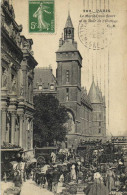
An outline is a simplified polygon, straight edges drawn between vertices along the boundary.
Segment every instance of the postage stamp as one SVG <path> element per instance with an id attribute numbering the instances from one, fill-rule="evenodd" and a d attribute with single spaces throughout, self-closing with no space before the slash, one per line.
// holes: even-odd
<path id="1" fill-rule="evenodd" d="M 55 31 L 55 12 L 54 0 L 29 0 L 29 32 L 32 33 L 54 33 Z"/>

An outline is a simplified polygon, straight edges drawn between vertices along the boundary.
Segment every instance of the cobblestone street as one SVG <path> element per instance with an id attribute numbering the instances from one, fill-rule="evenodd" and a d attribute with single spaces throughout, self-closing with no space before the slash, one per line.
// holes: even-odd
<path id="1" fill-rule="evenodd" d="M 42 188 L 42 187 L 37 185 L 34 181 L 30 180 L 26 180 L 28 181 L 24 182 L 21 190 L 21 195 L 33 195 L 37 194 L 38 195 L 43 195 L 41 194 L 46 195 L 53 195 L 53 193 L 44 188 Z"/>
<path id="2" fill-rule="evenodd" d="M 38 185 L 32 180 L 26 180 L 28 181 L 24 182 L 21 188 L 21 194 L 19 195 L 33 195 L 37 194 L 38 195 L 43 195 L 41 194 L 46 195 L 53 195 L 53 192 L 51 192 L 45 188 L 41 188 L 43 187 Z M 8 188 L 12 187 L 14 184 L 11 182 L 6 182 L 8 183 L 2 182 L 1 183 L 1 192 L 2 194 L 0 195 L 3 195 L 5 190 Z M 58 185 L 58 192 L 62 190 L 62 187 L 60 186 L 60 182 Z"/>

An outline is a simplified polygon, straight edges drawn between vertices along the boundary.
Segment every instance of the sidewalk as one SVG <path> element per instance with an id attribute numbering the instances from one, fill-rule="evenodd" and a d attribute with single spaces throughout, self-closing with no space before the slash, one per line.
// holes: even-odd
<path id="1" fill-rule="evenodd" d="M 43 187 L 37 185 L 34 181 L 30 180 L 25 181 L 27 182 L 23 182 L 23 184 L 21 188 L 21 192 L 20 195 L 53 195 L 53 193 L 44 188 L 41 188 Z M 5 190 L 8 188 L 12 187 L 14 184 L 12 182 L 8 182 L 6 183 L 2 181 L 1 184 L 1 190 L 0 195 L 3 195 Z"/>
<path id="2" fill-rule="evenodd" d="M 53 192 L 51 192 L 45 188 L 41 188 L 43 187 L 38 185 L 32 180 L 28 180 L 25 182 L 23 182 L 23 184 L 21 188 L 21 194 L 19 195 L 54 195 Z M 2 182 L 1 183 L 1 195 L 3 195 L 4 191 L 8 188 L 12 187 L 14 184 L 11 182 L 6 182 L 8 183 Z M 61 183 L 58 183 L 58 189 L 57 191 L 58 193 L 62 191 L 62 189 L 64 189 L 61 185 Z"/>
<path id="3" fill-rule="evenodd" d="M 11 182 L 9 182 L 5 183 L 4 181 L 1 181 L 0 191 L 1 189 L 0 194 L 1 195 L 3 195 L 5 190 L 8 188 L 12 187 L 13 186 L 15 185 Z"/>
<path id="4" fill-rule="evenodd" d="M 46 195 L 53 195 L 53 193 L 44 188 L 42 188 L 42 186 L 37 185 L 34 181 L 30 180 L 26 180 L 28 181 L 24 182 L 21 190 L 21 195 L 43 195 L 41 194 Z"/>

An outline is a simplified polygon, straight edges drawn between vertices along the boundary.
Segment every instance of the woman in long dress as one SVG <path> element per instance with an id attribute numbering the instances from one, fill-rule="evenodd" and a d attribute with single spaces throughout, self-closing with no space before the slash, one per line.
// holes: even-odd
<path id="1" fill-rule="evenodd" d="M 112 192 L 110 191 L 114 188 L 115 184 L 115 180 L 113 179 L 115 179 L 115 175 L 112 169 L 110 167 L 107 171 L 107 184 L 109 192 Z"/>
<path id="2" fill-rule="evenodd" d="M 72 180 L 76 180 L 76 176 L 75 165 L 73 164 L 71 168 L 71 178 Z"/>
<path id="3" fill-rule="evenodd" d="M 45 29 L 49 30 L 48 29 L 50 24 L 44 21 L 43 15 L 43 11 L 44 12 L 48 14 L 51 14 L 51 12 L 49 12 L 45 9 L 48 7 L 42 5 L 42 3 L 41 3 L 39 8 L 37 10 L 33 15 L 33 17 L 38 18 L 38 27 L 40 30 Z"/>
<path id="4" fill-rule="evenodd" d="M 96 172 L 94 175 L 94 182 L 93 183 L 88 185 L 86 189 L 84 191 L 86 195 L 108 195 L 109 194 L 108 191 L 107 187 L 104 185 L 102 176 L 101 175 L 99 172 Z"/>

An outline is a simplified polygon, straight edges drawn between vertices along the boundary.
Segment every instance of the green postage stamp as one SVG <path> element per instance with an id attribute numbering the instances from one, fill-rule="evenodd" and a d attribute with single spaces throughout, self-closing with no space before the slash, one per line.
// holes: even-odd
<path id="1" fill-rule="evenodd" d="M 54 0 L 29 0 L 29 32 L 32 33 L 54 33 L 55 31 L 55 21 L 54 4 Z"/>

